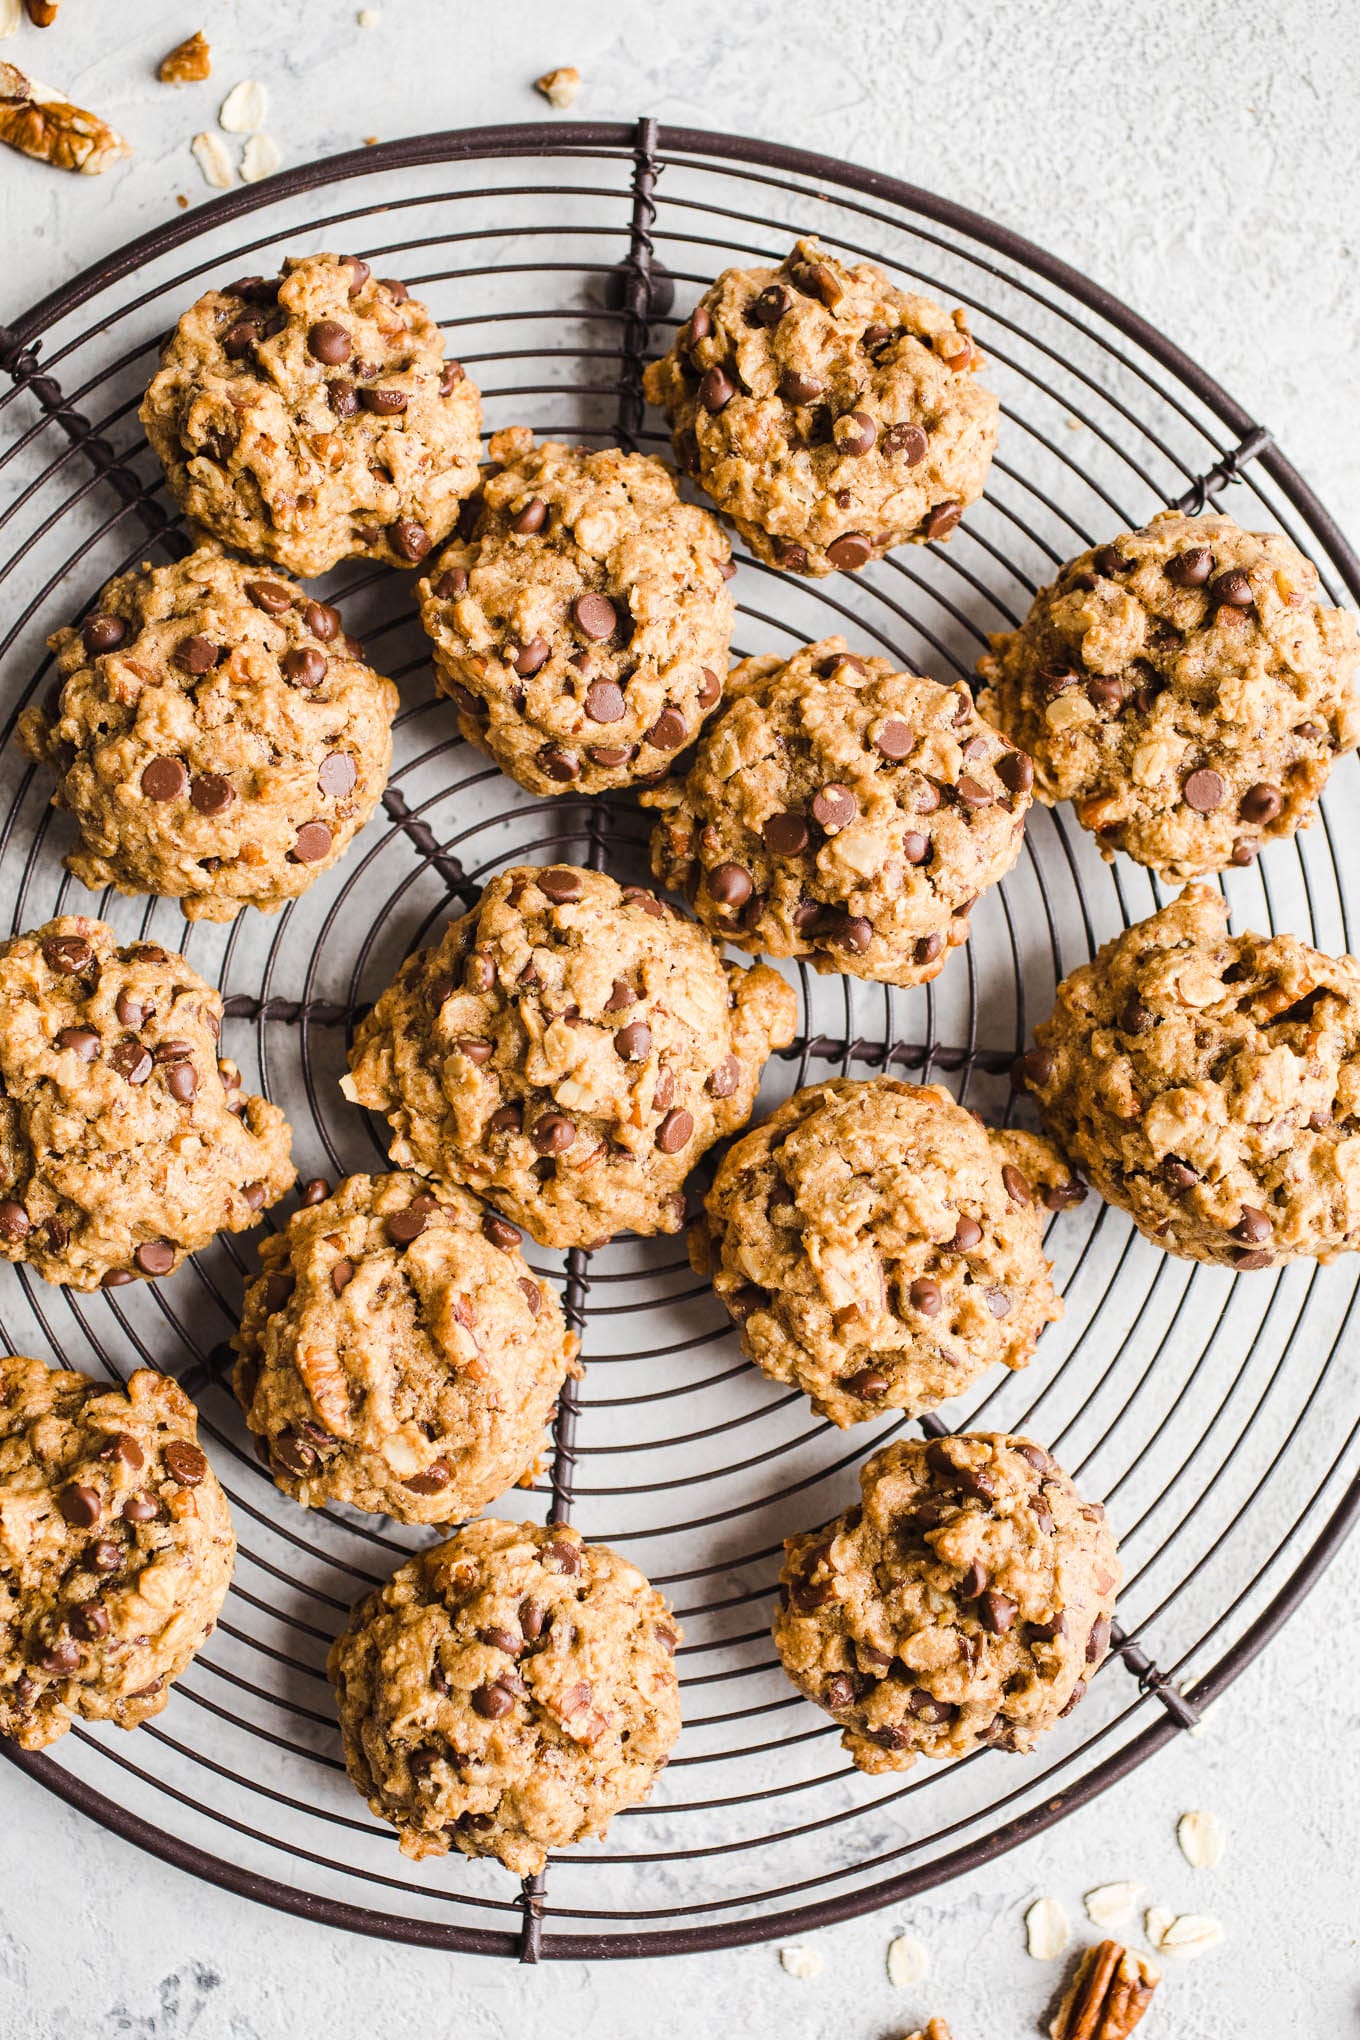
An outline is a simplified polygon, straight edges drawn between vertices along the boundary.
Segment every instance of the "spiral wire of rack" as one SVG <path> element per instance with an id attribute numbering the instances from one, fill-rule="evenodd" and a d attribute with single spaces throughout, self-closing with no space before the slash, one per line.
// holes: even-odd
<path id="1" fill-rule="evenodd" d="M 686 1731 L 653 1800 L 517 1889 L 491 1864 L 408 1865 L 345 1783 L 324 1666 L 326 1646 L 353 1602 L 421 1540 L 385 1519 L 295 1509 L 256 1464 L 224 1374 L 251 1239 L 221 1239 L 167 1283 L 84 1296 L 9 1270 L 0 1292 L 4 1342 L 118 1380 L 139 1364 L 166 1367 L 194 1396 L 238 1525 L 241 1563 L 220 1626 L 161 1716 L 131 1736 L 80 1725 L 50 1753 L 3 1753 L 71 1804 L 165 1861 L 261 1901 L 359 1932 L 530 1961 L 691 1951 L 801 1931 L 901 1900 L 997 1855 L 1091 1798 L 1191 1727 L 1297 1606 L 1360 1511 L 1360 1414 L 1343 1359 L 1358 1299 L 1354 1267 L 1293 1266 L 1247 1277 L 1168 1259 L 1092 1198 L 1048 1228 L 1066 1311 L 1026 1373 L 983 1383 L 925 1428 L 984 1426 L 1036 1435 L 1112 1510 L 1127 1570 L 1113 1655 L 1081 1709 L 1024 1761 L 995 1752 L 876 1780 L 852 1772 L 829 1724 L 782 1679 L 767 1632 L 781 1539 L 844 1506 L 866 1454 L 904 1427 L 894 1418 L 841 1434 L 744 1363 L 725 1315 L 672 1239 L 532 1258 L 560 1288 L 589 1371 L 563 1390 L 542 1472 L 496 1508 L 565 1520 L 628 1551 L 677 1605 Z M 0 335 L 7 498 L 0 515 L 5 747 L 0 757 L 0 855 L 12 930 L 85 908 L 185 952 L 224 991 L 230 1053 L 293 1120 L 301 1178 L 383 1166 L 382 1127 L 341 1102 L 336 1084 L 353 1024 L 403 959 L 507 862 L 570 859 L 645 879 L 647 820 L 628 797 L 529 799 L 460 741 L 450 706 L 434 697 L 404 578 L 356 563 L 325 584 L 404 696 L 383 807 L 343 863 L 276 918 L 181 926 L 173 903 L 90 897 L 62 871 L 63 827 L 10 741 L 18 711 L 52 683 L 45 634 L 86 609 L 110 574 L 189 543 L 134 419 L 162 332 L 206 285 L 305 245 L 354 249 L 422 294 L 483 390 L 490 422 L 664 454 L 665 437 L 642 403 L 641 368 L 720 266 L 779 258 L 799 231 L 967 310 L 1003 394 L 1003 439 L 987 495 L 946 548 L 907 548 L 856 576 L 802 584 L 742 557 L 736 652 L 785 648 L 834 631 L 944 680 L 969 676 L 987 632 L 1013 623 L 1059 560 L 1174 503 L 1282 528 L 1314 557 L 1332 600 L 1360 598 L 1360 563 L 1270 435 L 1161 335 L 1099 288 L 1003 228 L 900 182 L 798 151 L 641 120 L 635 125 L 552 123 L 434 135 L 306 165 L 168 223 L 74 280 Z M 973 938 L 936 984 L 910 993 L 797 971 L 801 1032 L 771 1067 L 758 1111 L 815 1075 L 895 1071 L 942 1083 L 996 1119 L 1015 1111 L 1005 1075 L 1061 975 L 1166 897 L 1145 871 L 1102 861 L 1063 813 L 1033 813 L 1019 867 L 976 911 Z M 1237 924 L 1288 928 L 1326 949 L 1350 948 L 1359 782 L 1347 760 L 1314 830 L 1225 881 Z"/>

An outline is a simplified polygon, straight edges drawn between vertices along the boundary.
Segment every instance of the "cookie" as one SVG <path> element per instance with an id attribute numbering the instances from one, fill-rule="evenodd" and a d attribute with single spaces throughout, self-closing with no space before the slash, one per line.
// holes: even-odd
<path id="1" fill-rule="evenodd" d="M 797 1001 L 791 986 L 765 965 L 745 970 L 724 961 L 708 936 L 640 887 L 623 888 L 603 874 L 569 866 L 525 867 L 498 875 L 476 906 L 408 964 L 358 1027 L 344 1089 L 351 1100 L 389 1117 L 392 1157 L 400 1166 L 468 1186 L 549 1247 L 597 1245 L 624 1228 L 643 1235 L 677 1231 L 685 1220 L 684 1179 L 702 1153 L 748 1118 L 767 1056 L 793 1040 Z"/>
<path id="2" fill-rule="evenodd" d="M 785 1670 L 799 1689 L 843 1726 L 842 1744 L 858 1768 L 871 1773 L 907 1770 L 919 1755 L 957 1759 L 982 1746 L 1030 1753 L 1043 1733 L 1076 1706 L 1107 1652 L 1121 1566 L 1103 1507 L 1083 1500 L 1072 1481 L 1043 1448 L 1023 1438 L 968 1432 L 936 1440 L 900 1439 L 876 1454 L 860 1471 L 861 1502 L 819 1529 L 788 1539 L 773 1637 Z"/>
<path id="3" fill-rule="evenodd" d="M 584 1544 L 573 1528 L 481 1520 L 407 1563 L 357 1607 L 329 1657 L 349 1774 L 376 1814 L 396 1826 L 403 1854 L 418 1859 L 458 1849 L 467 1856 L 496 1858 L 519 1877 L 540 1872 L 550 1851 L 604 1834 L 614 1813 L 645 1800 L 680 1731 L 680 1705 L 673 1655 L 681 1633 L 665 1601 L 633 1566 L 604 1546 Z"/>
<path id="4" fill-rule="evenodd" d="M 286 260 L 278 278 L 248 277 L 202 296 L 177 323 L 140 409 L 141 422 L 164 468 L 171 494 L 187 517 L 229 546 L 303 576 L 320 575 L 345 559 L 362 555 L 402 568 L 417 564 L 454 528 L 460 501 L 476 487 L 481 412 L 479 392 L 456 361 L 443 359 L 443 338 L 428 309 L 398 281 L 374 278 L 360 258 L 320 254 Z"/>
<path id="5" fill-rule="evenodd" d="M 1036 796 L 1049 804 L 1068 799 L 1108 860 L 1118 849 L 1174 880 L 1250 864 L 1264 844 L 1310 824 L 1335 759 L 1360 742 L 1360 636 L 1354 616 L 1322 602 L 1316 570 L 1282 534 L 1246 532 L 1225 516 L 1163 512 L 1146 527 L 1079 555 L 1038 595 L 1020 629 L 995 636 L 978 669 L 986 684 L 978 706 L 1034 759 Z"/>
<path id="6" fill-rule="evenodd" d="M 270 1470 L 281 1490 L 308 1507 L 336 1501 L 410 1522 L 443 1523 L 468 1519 L 531 1469 L 562 1381 L 572 1371 L 579 1340 L 567 1330 L 554 1289 L 530 1274 L 515 1229 L 458 1190 L 444 1188 L 437 1199 L 418 1176 L 350 1176 L 332 1194 L 295 1212 L 285 1229 L 262 1242 L 260 1275 L 246 1292 L 233 1381 L 250 1427 L 263 1442 Z"/>
<path id="7" fill-rule="evenodd" d="M 804 647 L 790 659 L 750 658 L 734 668 L 724 705 L 699 742 L 687 774 L 642 796 L 662 812 L 652 836 L 652 866 L 659 881 L 683 893 L 704 925 L 726 942 L 775 957 L 807 957 L 820 972 L 843 973 L 905 986 L 927 982 L 942 970 L 949 948 L 966 942 L 975 899 L 1016 863 L 1034 774 L 1027 758 L 975 713 L 969 692 L 895 670 L 887 659 L 852 656 L 839 636 Z"/>
<path id="8" fill-rule="evenodd" d="M 807 238 L 776 268 L 729 269 L 705 292 L 666 356 L 648 366 L 644 393 L 668 415 L 677 462 L 733 523 L 757 557 L 789 571 L 816 576 L 857 569 L 895 546 L 946 538 L 983 490 L 997 435 L 999 400 L 976 376 L 984 360 L 969 336 L 964 314 L 895 287 L 875 265 L 847 266 Z"/>
<path id="9" fill-rule="evenodd" d="M 220 1232 L 252 1228 L 293 1182 L 289 1126 L 277 1106 L 243 1091 L 235 1065 L 219 1057 L 222 998 L 182 958 L 146 941 L 120 946 L 113 930 L 96 920 L 68 915 L 0 944 L 0 1257 L 32 1266 L 44 1279 L 86 1290 L 166 1275 Z"/>
<path id="10" fill-rule="evenodd" d="M 39 1360 L 0 1355 L 0 1733 L 29 1750 L 40 1750 L 63 1736 L 76 1718 L 132 1728 L 165 1708 L 170 1688 L 211 1634 L 231 1579 L 236 1544 L 226 1498 L 197 1442 L 197 1411 L 174 1381 L 141 1369 L 123 1387 L 44 1366 Z"/>
<path id="11" fill-rule="evenodd" d="M 51 709 L 28 708 L 18 720 L 20 745 L 58 777 L 52 804 L 71 812 L 80 836 L 65 865 L 88 886 L 178 898 L 187 919 L 231 920 L 245 904 L 273 913 L 337 861 L 374 810 L 389 773 L 396 688 L 366 665 L 335 608 L 208 545 L 173 565 L 135 570 L 108 583 L 83 626 L 63 628 L 50 639 L 62 685 Z"/>
<path id="12" fill-rule="evenodd" d="M 436 682 L 458 707 L 461 732 L 532 793 L 597 792 L 656 776 L 693 737 L 720 696 L 735 608 L 725 583 L 732 573 L 729 543 L 712 514 L 680 501 L 668 470 L 656 459 L 634 453 L 534 442 L 531 431 L 515 427 L 491 438 L 493 463 L 479 496 L 466 503 L 456 539 L 417 587 L 423 625 L 433 643 Z"/>
<path id="13" fill-rule="evenodd" d="M 727 1150 L 705 1202 L 707 1225 L 691 1232 L 691 1254 L 741 1328 L 743 1350 L 770 1378 L 802 1387 L 820 1414 L 843 1426 L 899 1408 L 913 1417 L 960 1393 L 994 1365 L 1024 1368 L 1044 1327 L 1062 1314 L 1043 1252 L 1043 1207 L 1061 1208 L 1084 1194 L 1050 1144 L 1031 1134 L 984 1127 L 944 1090 L 883 1078 L 871 1081 L 834 1081 L 803 1088 Z"/>
<path id="14" fill-rule="evenodd" d="M 1323 955 L 1290 935 L 1227 934 L 1229 907 L 1210 887 L 1192 886 L 1172 904 L 1124 932 L 1058 985 L 1053 1015 L 1036 1030 L 1036 1048 L 1017 1060 L 1015 1080 L 1032 1093 L 1053 1139 L 1085 1170 L 1104 1199 L 1129 1213 L 1140 1230 L 1172 1254 L 1252 1270 L 1307 1256 L 1327 1261 L 1360 1245 L 1360 960 Z"/>

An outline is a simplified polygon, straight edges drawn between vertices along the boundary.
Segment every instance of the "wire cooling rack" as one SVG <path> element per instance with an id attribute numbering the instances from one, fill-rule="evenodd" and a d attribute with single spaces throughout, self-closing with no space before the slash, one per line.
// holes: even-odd
<path id="1" fill-rule="evenodd" d="M 407 1863 L 345 1782 L 323 1658 L 350 1605 L 421 1539 L 384 1519 L 296 1509 L 257 1466 L 223 1375 L 251 1238 L 223 1239 L 169 1280 L 84 1297 L 0 1267 L 0 1333 L 8 1345 L 116 1378 L 145 1363 L 171 1370 L 194 1396 L 240 1532 L 240 1563 L 222 1623 L 160 1717 L 134 1734 L 79 1727 L 49 1754 L 4 1753 L 54 1792 L 153 1854 L 235 1891 L 351 1930 L 526 1960 L 691 1951 L 798 1931 L 895 1902 L 997 1855 L 1120 1778 L 1197 1719 L 1305 1595 L 1360 1509 L 1360 1397 L 1343 1361 L 1357 1302 L 1356 1261 L 1234 1276 L 1160 1255 L 1093 1197 L 1048 1231 L 1067 1310 L 1026 1373 L 983 1382 L 948 1419 L 1035 1435 L 1112 1511 L 1127 1570 L 1114 1654 L 1083 1704 L 1028 1760 L 994 1752 L 878 1780 L 851 1771 L 832 1727 L 783 1680 L 767 1633 L 781 1538 L 846 1504 L 861 1460 L 901 1426 L 889 1420 L 838 1433 L 744 1363 L 724 1313 L 670 1239 L 536 1259 L 582 1335 L 588 1375 L 564 1393 L 544 1474 L 499 1510 L 573 1517 L 586 1535 L 622 1546 L 672 1598 L 683 1620 L 684 1735 L 653 1799 L 519 1889 L 493 1863 Z M 1332 600 L 1360 597 L 1360 563 L 1268 434 L 1158 332 L 1061 263 L 962 208 L 884 177 L 792 150 L 643 121 L 636 126 L 554 123 L 436 135 L 314 163 L 180 217 L 77 278 L 0 337 L 6 497 L 0 520 L 4 729 L 52 683 L 45 634 L 86 610 L 109 574 L 186 543 L 134 416 L 162 334 L 200 290 L 313 248 L 358 252 L 426 298 L 485 394 L 488 423 L 664 452 L 660 420 L 642 409 L 639 369 L 722 265 L 777 260 L 799 230 L 968 312 L 1004 402 L 1003 438 L 987 494 L 946 548 L 907 548 L 855 576 L 799 584 L 743 558 L 737 650 L 782 651 L 829 631 L 947 681 L 970 674 L 986 633 L 1016 620 L 1058 561 L 1172 503 L 1224 503 L 1242 522 L 1284 528 L 1316 559 Z M 68 828 L 10 742 L 0 750 L 0 883 L 13 930 L 65 911 L 100 911 L 124 933 L 182 948 L 227 996 L 227 1051 L 291 1116 L 302 1177 L 382 1166 L 383 1134 L 337 1091 L 352 1022 L 410 951 L 508 861 L 575 859 L 645 878 L 645 820 L 627 800 L 534 802 L 460 741 L 450 706 L 435 699 L 405 577 L 359 564 L 325 584 L 404 696 L 384 807 L 341 865 L 275 918 L 188 926 L 170 902 L 93 899 L 60 869 Z M 933 986 L 908 992 L 798 972 L 799 1040 L 771 1065 L 758 1113 L 809 1078 L 890 1069 L 941 1082 L 994 1118 L 1014 1109 L 1004 1074 L 1063 974 L 1164 896 L 1137 866 L 1102 863 L 1068 816 L 1034 810 L 1018 869 L 976 908 L 972 939 Z M 1315 829 L 1226 880 L 1236 924 L 1288 928 L 1323 948 L 1353 948 L 1360 777 L 1345 760 Z"/>

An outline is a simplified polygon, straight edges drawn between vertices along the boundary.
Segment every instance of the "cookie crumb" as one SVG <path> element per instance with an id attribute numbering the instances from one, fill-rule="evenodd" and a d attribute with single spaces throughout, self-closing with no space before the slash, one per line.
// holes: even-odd
<path id="1" fill-rule="evenodd" d="M 1061 1905 L 1052 1897 L 1041 1897 L 1030 1906 L 1025 1915 L 1027 1951 L 1033 1959 L 1044 1961 L 1056 1960 L 1064 1952 L 1072 1936 L 1067 1916 Z"/>
<path id="2" fill-rule="evenodd" d="M 918 1938 L 910 1934 L 902 1934 L 891 1940 L 887 1951 L 886 1964 L 889 1981 L 896 1987 L 906 1987 L 924 1981 L 930 1972 L 931 1963 L 929 1951 Z"/>
<path id="3" fill-rule="evenodd" d="M 811 1980 L 819 1975 L 823 1967 L 823 1956 L 818 1949 L 802 1945 L 794 1945 L 779 1949 L 781 1965 L 788 1974 L 800 1980 Z"/>
<path id="4" fill-rule="evenodd" d="M 223 101 L 219 113 L 219 124 L 225 132 L 251 134 L 264 128 L 268 110 L 268 97 L 265 87 L 257 81 L 248 79 L 240 82 L 232 88 Z"/>
<path id="5" fill-rule="evenodd" d="M 578 96 L 581 86 L 580 72 L 573 66 L 559 66 L 547 72 L 534 81 L 536 90 L 556 108 L 562 110 L 569 108 Z"/>
<path id="6" fill-rule="evenodd" d="M 176 205 L 180 210 L 188 209 L 190 201 L 187 195 L 179 192 L 176 196 Z"/>
<path id="7" fill-rule="evenodd" d="M 1220 1824 L 1211 1812 L 1199 1810 L 1183 1814 L 1177 1824 L 1177 1841 L 1183 1855 L 1193 1868 L 1212 1869 L 1221 1861 L 1224 1852 L 1225 1838 Z"/>
<path id="8" fill-rule="evenodd" d="M 211 48 L 200 29 L 176 46 L 161 60 L 156 74 L 161 83 L 178 84 L 204 81 L 211 75 Z"/>

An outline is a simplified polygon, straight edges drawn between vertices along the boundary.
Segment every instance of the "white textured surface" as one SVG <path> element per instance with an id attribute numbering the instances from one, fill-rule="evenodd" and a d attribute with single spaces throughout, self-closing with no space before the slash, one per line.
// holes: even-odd
<path id="1" fill-rule="evenodd" d="M 1349 5 L 1319 0 L 1038 5 L 959 0 L 928 9 L 906 0 L 712 0 L 449 6 L 446 0 L 387 0 L 375 29 L 335 0 L 239 0 L 189 12 L 66 3 L 56 29 L 17 36 L 3 52 L 107 115 L 138 147 L 136 159 L 98 182 L 64 177 L 6 155 L 0 165 L 0 316 L 8 316 L 104 251 L 206 192 L 187 146 L 237 79 L 258 77 L 270 88 L 269 130 L 288 161 L 435 126 L 547 116 L 529 81 L 556 63 L 576 63 L 585 80 L 576 117 L 636 114 L 761 134 L 869 162 L 978 207 L 1072 260 L 1155 319 L 1270 426 L 1348 529 L 1360 531 L 1360 443 L 1352 409 L 1358 327 L 1354 195 L 1360 180 L 1360 22 Z M 286 2035 L 612 2036 L 750 2033 L 883 2040 L 941 2012 L 959 2040 L 1004 2040 L 1034 2031 L 1059 1974 L 1024 1954 L 1023 1912 L 1045 1892 L 1083 1925 L 1082 1892 L 1119 1877 L 1144 1885 L 1144 1902 L 1221 1919 L 1225 1946 L 1169 1975 L 1149 2027 L 1169 2040 L 1248 2040 L 1354 2031 L 1358 1988 L 1353 1874 L 1360 1832 L 1355 1766 L 1358 1550 L 1343 1558 L 1281 1640 L 1215 1710 L 1206 1734 L 1179 1743 L 1093 1807 L 979 1875 L 910 1906 L 811 1938 L 827 1959 L 815 1981 L 787 1976 L 772 1946 L 658 1965 L 556 1966 L 540 1975 L 347 1939 L 192 1884 L 82 1822 L 5 1766 L 0 1777 L 0 2035 L 5 2040 L 270 2040 Z M 214 79 L 174 90 L 150 80 L 163 49 L 201 22 L 215 48 Z M 1176 1818 L 1191 1806 L 1216 1812 L 1230 1844 L 1218 1870 L 1192 1871 L 1176 1848 Z M 883 1966 L 890 1937 L 907 1927 L 931 1949 L 927 1985 L 894 1991 Z"/>

